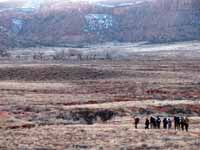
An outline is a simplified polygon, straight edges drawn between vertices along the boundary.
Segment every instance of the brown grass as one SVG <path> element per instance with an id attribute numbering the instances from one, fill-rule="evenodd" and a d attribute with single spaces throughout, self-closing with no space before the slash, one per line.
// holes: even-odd
<path id="1" fill-rule="evenodd" d="M 43 149 L 47 150 L 82 149 L 106 149 L 115 150 L 139 149 L 143 150 L 150 149 L 178 149 L 183 150 L 192 149 L 197 150 L 199 146 L 200 103 L 199 102 L 200 94 L 199 82 L 200 84 L 199 67 L 200 62 L 196 60 L 187 60 L 183 61 L 179 60 L 134 60 L 132 61 L 104 61 L 88 62 L 72 64 L 54 64 L 50 65 L 44 64 L 16 64 L 5 64 L 0 67 L 0 133 L 0 150 L 22 150 L 26 149 L 34 150 Z M 163 130 L 144 130 L 144 119 L 151 115 L 172 116 L 178 113 L 180 115 L 189 116 L 191 121 L 190 129 L 189 133 L 171 130 L 167 131 Z M 109 110 L 117 113 L 110 121 L 103 122 L 97 118 L 94 125 L 85 125 L 85 121 L 81 120 L 76 121 L 70 118 L 72 112 L 76 114 L 87 109 L 92 113 L 102 110 Z M 138 131 L 133 128 L 133 116 L 139 116 L 141 120 Z"/>

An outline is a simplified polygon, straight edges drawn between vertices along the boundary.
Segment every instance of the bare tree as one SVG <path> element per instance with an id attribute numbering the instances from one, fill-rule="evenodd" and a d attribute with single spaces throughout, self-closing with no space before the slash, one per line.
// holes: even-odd
<path id="1" fill-rule="evenodd" d="M 81 51 L 74 49 L 69 49 L 67 55 L 69 59 L 71 59 L 69 58 L 74 56 L 78 58 L 76 59 L 82 60 L 82 57 L 83 55 Z"/>
<path id="2" fill-rule="evenodd" d="M 63 50 L 59 51 L 56 51 L 55 55 L 53 57 L 54 60 L 64 60 L 65 58 L 65 51 Z"/>
<path id="3" fill-rule="evenodd" d="M 0 57 L 10 57 L 10 53 L 9 53 L 4 49 L 0 49 Z"/>
<path id="4" fill-rule="evenodd" d="M 105 59 L 110 60 L 112 59 L 112 56 L 110 52 L 108 51 L 106 51 L 105 55 Z"/>
<path id="5" fill-rule="evenodd" d="M 36 53 L 33 55 L 33 59 L 36 60 L 43 60 L 44 54 L 43 52 L 39 52 L 37 53 Z"/>

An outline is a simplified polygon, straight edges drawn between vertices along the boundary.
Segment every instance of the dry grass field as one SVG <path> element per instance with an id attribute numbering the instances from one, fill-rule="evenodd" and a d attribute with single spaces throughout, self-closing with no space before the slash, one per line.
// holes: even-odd
<path id="1" fill-rule="evenodd" d="M 178 150 L 198 150 L 200 146 L 200 63 L 200 59 L 161 59 L 141 58 L 141 59 L 122 61 L 123 60 L 114 61 L 87 61 L 57 64 L 44 64 L 2 63 L 0 66 L 0 150 L 95 150 L 153 150 L 157 149 Z M 172 117 L 175 115 L 186 116 L 190 117 L 190 123 L 189 132 L 181 131 L 158 129 L 144 130 L 144 119 L 151 116 Z M 134 128 L 134 115 L 141 118 L 138 130 Z M 91 116 L 95 118 L 88 119 Z"/>

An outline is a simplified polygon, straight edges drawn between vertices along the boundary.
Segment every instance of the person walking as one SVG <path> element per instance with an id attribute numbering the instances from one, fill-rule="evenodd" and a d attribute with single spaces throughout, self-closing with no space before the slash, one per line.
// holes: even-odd
<path id="1" fill-rule="evenodd" d="M 172 125 L 172 122 L 170 118 L 168 118 L 168 129 L 171 129 Z"/>
<path id="2" fill-rule="evenodd" d="M 138 118 L 134 118 L 135 122 L 134 121 L 135 127 L 137 130 L 138 126 L 140 119 Z"/>
<path id="3" fill-rule="evenodd" d="M 185 129 L 185 121 L 184 117 L 181 117 L 180 122 L 181 128 L 183 132 Z"/>
<path id="4" fill-rule="evenodd" d="M 189 118 L 187 116 L 185 119 L 185 129 L 188 133 L 189 125 Z"/>
<path id="5" fill-rule="evenodd" d="M 146 118 L 145 125 L 145 129 L 149 129 L 149 126 L 150 122 L 148 118 Z"/>
<path id="6" fill-rule="evenodd" d="M 156 122 L 156 126 L 159 130 L 160 128 L 161 120 L 159 116 L 157 116 Z"/>
<path id="7" fill-rule="evenodd" d="M 167 118 L 164 118 L 163 121 L 163 128 L 166 129 L 167 129 L 168 122 Z"/>

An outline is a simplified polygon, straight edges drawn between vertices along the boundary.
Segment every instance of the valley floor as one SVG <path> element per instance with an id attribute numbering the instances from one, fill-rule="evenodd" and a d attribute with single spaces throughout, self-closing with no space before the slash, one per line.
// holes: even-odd
<path id="1" fill-rule="evenodd" d="M 200 146 L 200 75 L 200 59 L 153 59 L 149 58 L 125 61 L 88 61 L 72 63 L 52 64 L 28 64 L 18 63 L 16 64 L 8 63 L 1 64 L 0 71 L 0 150 L 79 150 L 83 149 L 100 150 L 146 150 L 165 149 L 198 150 Z M 158 129 L 144 130 L 144 121 L 146 117 L 158 115 L 161 117 L 172 117 L 175 115 L 188 116 L 190 120 L 190 127 L 189 132 L 181 131 Z M 134 129 L 134 117 L 141 118 L 139 129 Z M 109 111 L 112 117 L 103 118 L 94 116 L 100 112 L 104 112 L 105 117 Z M 91 114 L 94 118 L 89 118 Z"/>

